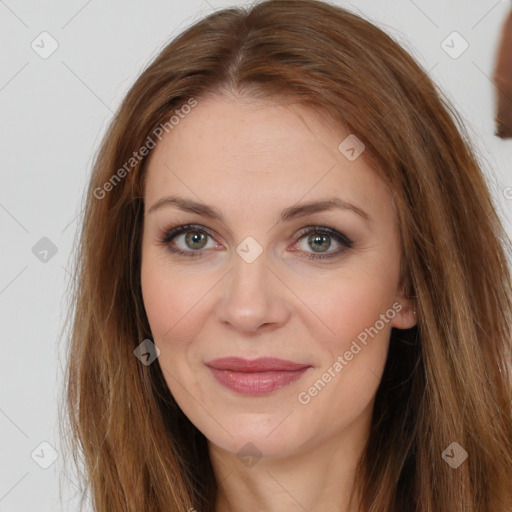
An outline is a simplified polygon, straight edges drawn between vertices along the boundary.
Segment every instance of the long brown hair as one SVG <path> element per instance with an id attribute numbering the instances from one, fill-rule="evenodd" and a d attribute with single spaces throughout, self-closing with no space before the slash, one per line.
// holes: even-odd
<path id="1" fill-rule="evenodd" d="M 364 156 L 389 185 L 395 202 L 402 244 L 402 280 L 410 296 L 417 302 L 418 325 L 409 331 L 392 330 L 387 364 L 376 398 L 371 434 L 357 474 L 357 491 L 363 512 L 457 512 L 499 512 L 512 510 L 512 474 L 511 283 L 507 263 L 508 241 L 460 117 L 424 71 L 402 47 L 377 27 L 347 10 L 317 0 L 269 0 L 247 8 L 231 8 L 216 12 L 194 24 L 170 43 L 144 71 L 128 93 L 109 128 L 98 153 L 85 200 L 85 214 L 76 253 L 66 391 L 70 447 L 97 512 L 187 511 L 213 512 L 217 489 L 204 436 L 178 408 L 165 382 L 158 361 L 146 367 L 134 355 L 134 349 L 151 334 L 141 295 L 140 268 L 145 158 L 130 160 L 156 131 L 178 109 L 208 96 L 230 92 L 250 98 L 293 101 L 312 106 L 356 135 L 367 146 Z M 455 442 L 467 452 L 468 459 L 455 469 L 441 455 Z"/>

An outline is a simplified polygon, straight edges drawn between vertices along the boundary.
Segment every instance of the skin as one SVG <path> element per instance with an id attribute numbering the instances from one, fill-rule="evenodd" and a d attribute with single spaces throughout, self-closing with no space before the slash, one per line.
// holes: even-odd
<path id="1" fill-rule="evenodd" d="M 197 105 L 152 151 L 147 168 L 141 275 L 144 302 L 155 344 L 161 351 L 158 360 L 171 392 L 186 415 L 209 440 L 210 455 L 219 487 L 216 511 L 356 511 L 349 499 L 355 468 L 368 437 L 375 395 L 383 372 L 392 327 L 404 329 L 416 324 L 411 301 L 404 295 L 399 281 L 400 249 L 398 232 L 390 191 L 362 156 L 350 162 L 337 148 L 349 133 L 327 122 L 318 113 L 305 106 L 264 103 L 244 96 L 217 97 L 199 100 Z M 252 359 L 268 355 L 313 366 L 297 382 L 258 397 L 239 394 L 219 384 L 204 362 L 227 355 Z M 377 322 L 394 305 L 399 311 L 362 348 L 306 405 L 297 400 L 348 350 L 359 334 Z M 349 209 L 334 209 L 276 223 L 279 213 L 285 208 L 336 196 L 367 212 L 369 220 Z M 203 253 L 196 257 L 173 254 L 160 240 L 169 228 L 190 223 L 208 228 L 212 236 L 195 246 L 183 233 L 169 243 L 185 251 Z M 148 211 L 157 200 L 172 195 L 206 203 L 221 212 L 223 221 L 184 211 L 170 204 Z M 306 226 L 330 226 L 354 242 L 348 249 L 331 237 L 318 247 L 299 231 Z M 251 264 L 244 260 L 235 249 L 250 235 L 264 250 Z M 236 453 L 251 442 L 254 458 L 242 460 Z M 311 260 L 307 255 L 336 253 L 333 258 Z"/>

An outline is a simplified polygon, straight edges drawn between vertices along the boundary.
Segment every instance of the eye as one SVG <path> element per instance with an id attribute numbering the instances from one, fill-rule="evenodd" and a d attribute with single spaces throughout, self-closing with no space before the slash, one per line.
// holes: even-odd
<path id="1" fill-rule="evenodd" d="M 201 226 L 189 224 L 176 227 L 165 232 L 164 236 L 159 240 L 160 244 L 165 245 L 170 252 L 189 257 L 201 256 L 202 249 L 218 248 L 218 244 L 208 245 L 208 238 L 212 238 L 208 230 Z"/>
<path id="2" fill-rule="evenodd" d="M 306 258 L 311 259 L 323 259 L 335 257 L 340 255 L 353 246 L 353 242 L 343 234 L 329 227 L 315 226 L 309 226 L 300 231 L 298 243 L 297 241 L 296 245 L 302 243 L 303 250 L 306 254 Z M 338 247 L 337 250 L 329 251 L 333 245 L 333 240 Z M 307 248 L 311 248 L 313 252 L 308 252 Z M 294 251 L 297 249 L 291 249 Z"/>
<path id="3" fill-rule="evenodd" d="M 329 227 L 317 226 L 309 226 L 302 229 L 298 234 L 299 238 L 290 251 L 295 252 L 303 252 L 308 259 L 323 259 L 332 258 L 340 255 L 353 246 L 353 242 L 341 233 Z M 215 242 L 208 229 L 199 225 L 188 224 L 175 227 L 166 231 L 158 243 L 164 246 L 172 253 L 188 257 L 196 257 L 204 255 L 203 249 L 217 249 L 222 246 Z M 333 246 L 333 240 L 336 250 L 330 250 Z M 303 248 L 296 249 L 301 243 Z M 307 249 L 312 249 L 312 253 Z"/>

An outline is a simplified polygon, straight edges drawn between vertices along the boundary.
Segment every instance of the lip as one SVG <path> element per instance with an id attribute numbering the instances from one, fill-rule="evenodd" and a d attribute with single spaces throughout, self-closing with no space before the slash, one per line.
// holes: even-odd
<path id="1" fill-rule="evenodd" d="M 269 357 L 264 357 L 251 360 L 237 357 L 226 357 L 224 358 L 215 359 L 204 363 L 208 366 L 220 370 L 228 370 L 236 372 L 256 372 L 279 371 L 293 371 L 303 369 L 311 365 L 298 363 L 292 361 Z"/>
<path id="2" fill-rule="evenodd" d="M 209 361 L 205 363 L 219 383 L 236 392 L 248 395 L 258 395 L 272 392 L 299 380 L 306 371 L 311 368 L 311 365 L 299 363 L 281 359 L 267 357 L 251 360 L 235 357 L 227 357 Z"/>

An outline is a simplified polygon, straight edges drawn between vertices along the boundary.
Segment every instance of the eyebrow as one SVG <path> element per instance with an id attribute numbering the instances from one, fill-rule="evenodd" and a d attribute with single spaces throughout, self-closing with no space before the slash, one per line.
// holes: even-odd
<path id="1" fill-rule="evenodd" d="M 304 203 L 284 209 L 278 218 L 277 223 L 285 222 L 297 218 L 306 216 L 312 214 L 337 209 L 352 211 L 367 221 L 372 220 L 368 213 L 357 206 L 336 197 L 322 200 Z M 183 211 L 193 213 L 224 222 L 222 214 L 217 210 L 203 203 L 175 196 L 168 196 L 158 200 L 149 208 L 148 213 L 149 214 L 164 206 L 173 206 Z"/>

